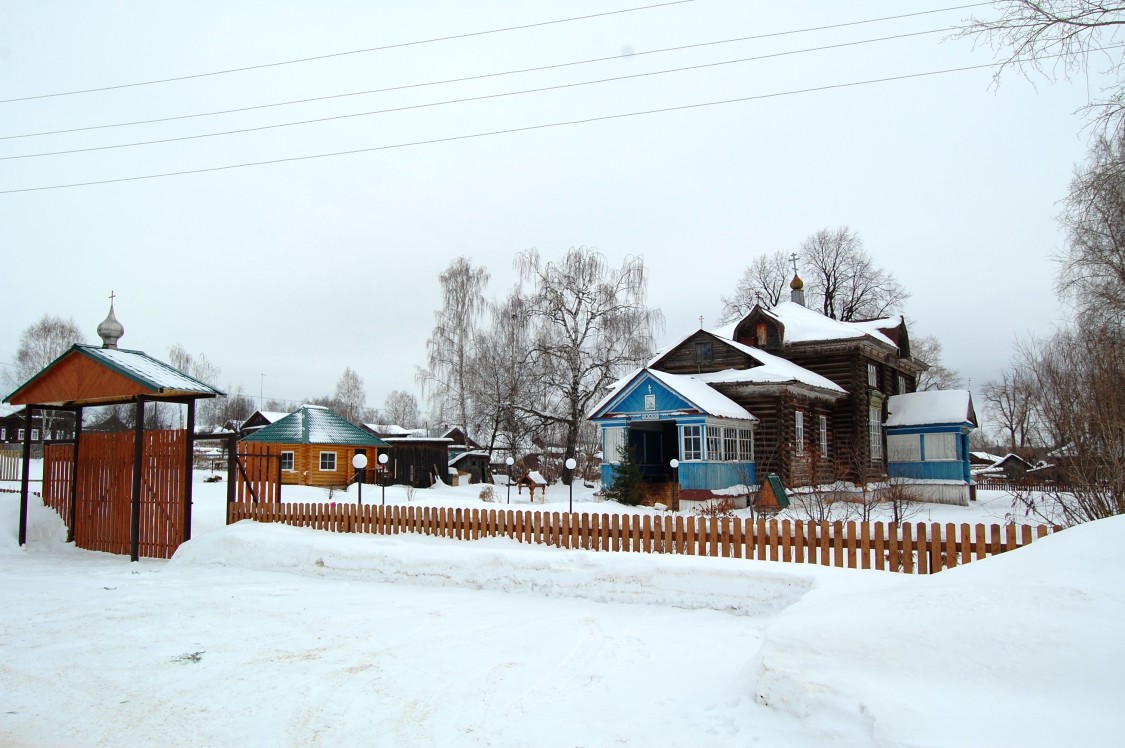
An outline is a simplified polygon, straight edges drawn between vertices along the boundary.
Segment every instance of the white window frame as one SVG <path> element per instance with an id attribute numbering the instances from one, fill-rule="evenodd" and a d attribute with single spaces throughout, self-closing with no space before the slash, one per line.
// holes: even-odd
<path id="1" fill-rule="evenodd" d="M 21 443 L 24 439 L 25 435 L 25 429 L 21 428 L 19 428 L 17 434 L 17 438 Z"/>
<path id="2" fill-rule="evenodd" d="M 701 461 L 703 458 L 703 426 L 699 424 L 684 424 L 681 430 L 681 459 L 684 461 Z"/>
<path id="3" fill-rule="evenodd" d="M 906 387 L 906 378 L 902 375 L 897 375 L 898 389 L 898 394 L 907 394 Z"/>
<path id="4" fill-rule="evenodd" d="M 888 434 L 887 442 L 888 463 L 922 462 L 921 443 L 921 434 Z"/>
<path id="5" fill-rule="evenodd" d="M 645 394 L 644 397 L 644 411 L 656 411 L 656 394 Z"/>
<path id="6" fill-rule="evenodd" d="M 338 466 L 337 453 L 334 451 L 321 451 L 319 454 L 319 459 L 318 464 L 320 472 L 338 472 Z M 331 468 L 325 468 L 326 458 L 331 458 Z"/>
<path id="7" fill-rule="evenodd" d="M 4 441 L 7 437 L 6 428 L 0 428 L 0 441 Z"/>
<path id="8" fill-rule="evenodd" d="M 621 448 L 626 430 L 624 427 L 603 427 L 603 462 L 610 464 L 619 464 Z"/>
<path id="9" fill-rule="evenodd" d="M 723 432 L 723 456 L 725 461 L 732 462 L 737 462 L 739 459 L 739 448 L 738 429 L 735 427 L 724 427 Z"/>
<path id="10" fill-rule="evenodd" d="M 754 462 L 754 433 L 752 428 L 741 428 L 738 430 L 739 450 L 739 462 Z"/>
<path id="11" fill-rule="evenodd" d="M 818 415 L 819 446 L 820 456 L 826 458 L 828 455 L 828 437 L 827 416 L 823 415 Z"/>
<path id="12" fill-rule="evenodd" d="M 284 450 L 280 452 L 280 460 L 281 470 L 287 472 L 291 472 L 295 471 L 295 452 L 291 450 Z M 288 456 L 289 467 L 285 467 L 286 461 L 286 456 Z"/>
<path id="13" fill-rule="evenodd" d="M 794 454 L 798 456 L 804 455 L 804 413 L 798 410 L 795 414 L 795 437 Z"/>
<path id="14" fill-rule="evenodd" d="M 722 449 L 723 445 L 722 440 L 722 428 L 711 425 L 706 426 L 706 439 L 704 459 L 710 462 L 723 461 L 723 456 Z"/>
<path id="15" fill-rule="evenodd" d="M 927 433 L 923 435 L 925 462 L 949 462 L 958 460 L 957 434 L 950 432 L 942 433 Z"/>
<path id="16" fill-rule="evenodd" d="M 870 447 L 870 458 L 872 462 L 881 461 L 883 457 L 882 434 L 881 409 L 875 405 L 869 408 L 869 422 L 868 427 Z"/>
<path id="17" fill-rule="evenodd" d="M 31 441 L 39 441 L 39 429 L 33 428 L 31 431 Z"/>
<path id="18" fill-rule="evenodd" d="M 868 385 L 873 388 L 877 388 L 877 366 L 873 363 L 867 363 Z"/>

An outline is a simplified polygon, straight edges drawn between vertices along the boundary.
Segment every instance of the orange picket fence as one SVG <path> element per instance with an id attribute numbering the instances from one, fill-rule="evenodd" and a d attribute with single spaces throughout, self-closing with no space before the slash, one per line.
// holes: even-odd
<path id="1" fill-rule="evenodd" d="M 850 521 L 819 522 L 770 519 L 708 518 L 691 516 L 602 514 L 434 507 L 293 503 L 237 503 L 230 506 L 230 522 L 246 519 L 340 532 L 383 534 L 414 533 L 465 540 L 505 536 L 518 542 L 599 551 L 662 553 L 803 563 L 854 569 L 869 569 L 928 574 L 1024 546 L 1052 532 L 1049 527 L 1024 525 L 854 522 Z"/>

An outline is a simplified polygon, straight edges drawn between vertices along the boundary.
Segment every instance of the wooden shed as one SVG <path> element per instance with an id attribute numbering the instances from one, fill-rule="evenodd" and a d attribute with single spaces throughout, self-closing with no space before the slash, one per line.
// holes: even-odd
<path id="1" fill-rule="evenodd" d="M 251 481 L 259 475 L 267 479 L 272 476 L 282 484 L 334 487 L 344 487 L 356 479 L 352 461 L 356 454 L 366 454 L 369 466 L 361 477 L 367 483 L 379 483 L 378 453 L 389 448 L 387 442 L 354 425 L 327 407 L 303 404 L 296 412 L 287 415 L 243 438 L 239 443 L 239 462 Z"/>
<path id="2" fill-rule="evenodd" d="M 437 479 L 447 480 L 449 464 L 449 456 L 448 452 L 451 438 L 433 438 L 409 437 L 407 438 L 390 438 L 386 440 L 392 448 L 388 479 L 392 483 L 410 485 L 417 488 L 430 488 Z"/>

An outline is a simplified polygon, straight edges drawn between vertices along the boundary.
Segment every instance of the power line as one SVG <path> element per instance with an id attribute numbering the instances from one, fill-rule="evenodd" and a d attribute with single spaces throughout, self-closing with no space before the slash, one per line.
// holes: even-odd
<path id="1" fill-rule="evenodd" d="M 168 78 L 70 91 L 36 95 L 0 100 L 0 104 L 39 99 L 90 93 L 166 83 L 288 65 L 346 56 L 387 50 L 526 29 L 622 14 L 694 2 L 696 0 L 672 0 L 661 3 L 631 8 L 488 30 L 413 41 L 281 61 Z"/>
<path id="2" fill-rule="evenodd" d="M 150 124 L 235 113 L 336 99 L 471 81 L 602 62 L 621 59 L 621 55 L 604 57 L 441 80 L 394 86 L 383 88 L 329 95 L 229 109 L 151 119 L 4 136 L 0 136 L 0 140 L 18 139 L 102 129 Z M 977 3 L 972 5 L 958 6 L 858 21 L 740 37 L 630 53 L 630 58 L 699 48 L 842 28 L 976 7 L 988 3 Z"/>
<path id="3" fill-rule="evenodd" d="M 825 91 L 968 71 L 993 67 L 991 63 L 836 84 L 722 100 L 550 123 L 402 143 L 303 156 L 289 157 L 262 161 L 94 181 L 37 187 L 0 190 L 0 194 L 8 194 L 90 186 L 213 172 L 281 163 L 302 161 L 458 141 L 560 127 L 702 108 L 721 105 Z"/>
<path id="4" fill-rule="evenodd" d="M 664 70 L 630 74 L 621 76 L 500 93 L 396 107 L 372 111 L 323 117 L 306 120 L 154 140 L 11 156 L 0 156 L 0 161 L 72 154 L 169 143 L 313 124 L 346 119 L 515 96 L 584 86 L 709 68 L 760 60 L 855 46 L 866 44 L 945 32 L 948 28 L 920 31 L 886 37 L 767 54 L 733 60 L 699 64 Z"/>

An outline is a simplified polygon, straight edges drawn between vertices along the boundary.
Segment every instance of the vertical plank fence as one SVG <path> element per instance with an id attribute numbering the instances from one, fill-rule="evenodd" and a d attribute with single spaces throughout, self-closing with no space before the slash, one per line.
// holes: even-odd
<path id="1" fill-rule="evenodd" d="M 567 513 L 539 511 L 338 504 L 290 504 L 243 501 L 231 505 L 231 522 L 248 519 L 333 531 L 378 534 L 412 533 L 463 540 L 506 537 L 517 542 L 600 552 L 666 553 L 760 560 L 917 574 L 929 574 L 1025 546 L 1053 531 L 1045 526 L 901 523 L 784 520 L 611 514 Z"/>

